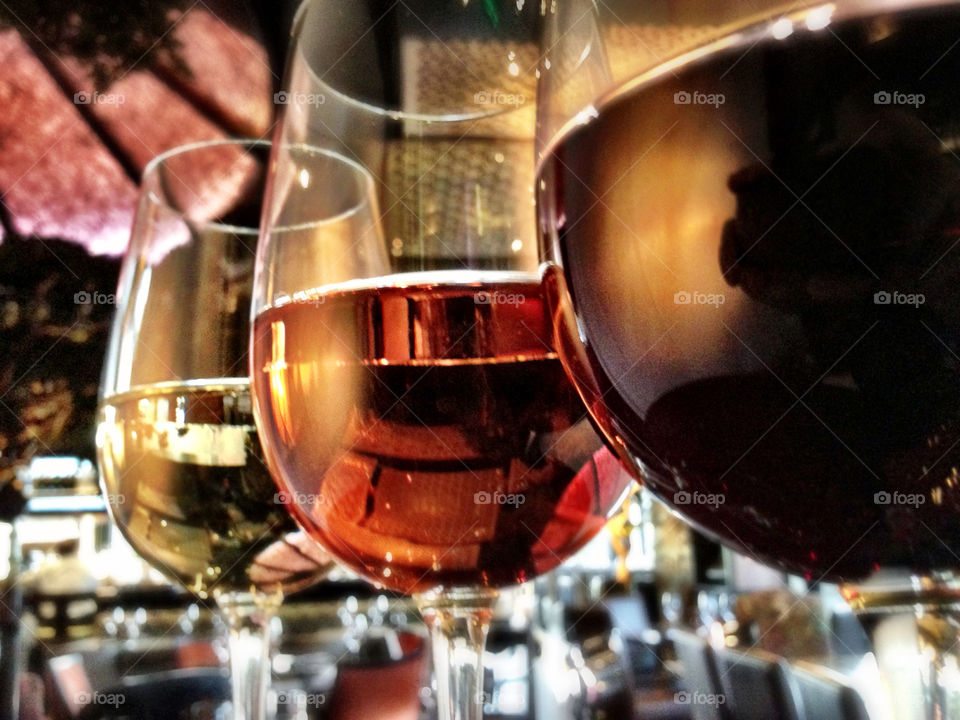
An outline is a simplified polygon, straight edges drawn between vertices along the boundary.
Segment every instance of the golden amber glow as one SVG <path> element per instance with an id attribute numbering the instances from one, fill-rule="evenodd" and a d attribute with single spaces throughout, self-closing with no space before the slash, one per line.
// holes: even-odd
<path id="1" fill-rule="evenodd" d="M 272 416 L 278 431 L 286 444 L 293 441 L 293 429 L 290 415 L 289 402 L 286 380 L 286 373 L 288 366 L 285 359 L 285 324 L 281 321 L 271 322 L 272 350 L 271 360 L 263 366 L 263 371 L 269 375 L 270 393 Z"/>

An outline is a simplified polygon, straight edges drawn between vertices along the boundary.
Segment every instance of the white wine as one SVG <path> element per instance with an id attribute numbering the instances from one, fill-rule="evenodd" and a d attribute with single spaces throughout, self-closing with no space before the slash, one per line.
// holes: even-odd
<path id="1" fill-rule="evenodd" d="M 136 551 L 159 569 L 203 598 L 230 592 L 277 593 L 308 585 L 327 569 L 326 555 L 300 534 L 280 499 L 263 459 L 251 411 L 249 384 L 244 378 L 184 384 L 167 383 L 139 387 L 103 400 L 97 439 L 104 483 L 113 518 Z"/>

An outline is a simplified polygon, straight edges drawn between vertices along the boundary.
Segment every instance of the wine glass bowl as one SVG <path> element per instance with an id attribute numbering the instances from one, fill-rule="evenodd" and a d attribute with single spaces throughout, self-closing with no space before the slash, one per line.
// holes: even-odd
<path id="1" fill-rule="evenodd" d="M 813 11 L 744 28 L 608 94 L 596 117 L 558 142 L 541 168 L 543 221 L 554 262 L 546 271 L 572 370 L 599 421 L 652 491 L 708 533 L 735 547 L 813 579 L 859 580 L 881 565 L 928 571 L 953 566 L 956 546 L 958 405 L 957 334 L 949 279 L 954 277 L 956 159 L 941 146 L 949 132 L 953 59 L 940 57 L 960 33 L 956 6 L 840 18 L 820 27 Z"/>
<path id="2" fill-rule="evenodd" d="M 264 310 L 255 322 L 254 387 L 263 417 L 283 419 L 274 427 L 264 422 L 263 436 L 301 524 L 343 562 L 374 582 L 407 593 L 459 586 L 496 587 L 523 582 L 556 566 L 593 536 L 605 524 L 606 514 L 622 493 L 624 483 L 599 483 L 593 456 L 596 439 L 588 426 L 573 427 L 583 420 L 583 408 L 550 348 L 550 325 L 539 286 L 528 277 L 516 282 L 449 281 L 412 274 L 389 285 L 331 290 Z"/>
<path id="3" fill-rule="evenodd" d="M 558 361 L 540 277 L 533 198 L 535 86 L 540 8 L 529 4 L 444 7 L 417 1 L 385 8 L 373 3 L 340 4 L 317 0 L 304 3 L 297 15 L 257 261 L 251 363 L 256 418 L 269 462 L 301 525 L 340 561 L 379 586 L 415 595 L 433 635 L 441 718 L 477 718 L 481 716 L 480 653 L 497 588 L 523 582 L 556 566 L 599 532 L 631 482 L 602 447 Z M 342 170 L 303 191 L 304 198 L 319 198 L 332 189 L 365 188 L 338 241 L 320 227 L 293 261 L 288 238 L 272 233 L 281 215 L 287 224 L 297 184 L 276 180 L 299 176 L 286 148 L 307 146 L 341 157 Z M 360 171 L 367 181 L 348 179 Z"/>
<path id="4" fill-rule="evenodd" d="M 960 60 L 948 51 L 960 37 L 960 4 L 935 2 L 839 3 L 774 9 L 729 26 L 705 20 L 722 5 L 693 2 L 606 5 L 596 10 L 573 2 L 555 18 L 547 38 L 555 40 L 541 88 L 538 200 L 545 278 L 561 359 L 611 445 L 653 493 L 707 534 L 746 554 L 816 581 L 859 583 L 881 570 L 924 576 L 892 593 L 845 587 L 860 609 L 879 610 L 882 624 L 902 616 L 922 635 L 922 619 L 953 618 L 960 500 L 957 478 L 960 441 L 960 337 L 956 306 L 959 160 L 953 151 L 960 98 L 953 82 Z M 615 59 L 648 52 L 672 28 L 678 51 L 625 72 Z M 930 660 L 918 652 L 916 678 L 927 684 L 928 711 L 948 713 L 952 703 L 934 687 L 942 679 L 919 668 Z M 597 43 L 579 56 L 587 37 Z"/>
<path id="5" fill-rule="evenodd" d="M 263 566 L 260 561 L 276 554 L 276 547 L 286 544 L 286 536 L 297 531 L 282 503 L 274 502 L 276 490 L 262 457 L 253 424 L 248 382 L 242 379 L 234 382 L 159 385 L 111 396 L 101 411 L 100 438 L 104 483 L 114 520 L 132 547 L 153 565 L 203 599 L 238 592 L 280 597 L 289 584 L 297 585 L 304 578 L 273 563 Z M 315 564 L 306 571 L 309 579 L 318 574 Z"/>

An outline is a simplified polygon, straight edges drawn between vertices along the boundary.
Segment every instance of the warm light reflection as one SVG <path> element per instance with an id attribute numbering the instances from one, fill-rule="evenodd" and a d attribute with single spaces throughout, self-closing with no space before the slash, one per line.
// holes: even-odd
<path id="1" fill-rule="evenodd" d="M 774 23 L 771 29 L 771 33 L 776 40 L 784 39 L 793 34 L 793 22 L 787 18 L 782 18 Z"/>
<path id="2" fill-rule="evenodd" d="M 835 8 L 832 4 L 819 7 L 809 12 L 805 21 L 808 29 L 814 31 L 826 28 L 830 24 Z"/>
<path id="3" fill-rule="evenodd" d="M 272 349 L 271 361 L 264 365 L 263 372 L 268 374 L 270 379 L 271 415 L 278 431 L 285 443 L 293 442 L 293 432 L 286 381 L 287 364 L 285 360 L 285 326 L 283 321 L 276 321 L 271 323 Z"/>

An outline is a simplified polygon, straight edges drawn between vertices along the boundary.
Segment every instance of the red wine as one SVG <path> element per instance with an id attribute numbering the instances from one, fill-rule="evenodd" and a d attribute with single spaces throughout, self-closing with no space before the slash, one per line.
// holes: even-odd
<path id="1" fill-rule="evenodd" d="M 550 258 L 546 280 L 557 323 L 559 352 L 597 421 L 621 456 L 657 495 L 710 535 L 746 553 L 815 579 L 859 579 L 883 564 L 922 571 L 956 567 L 960 546 L 960 167 L 956 151 L 960 134 L 960 5 L 942 7 L 836 20 L 827 29 L 812 31 L 802 22 L 754 27 L 670 70 L 653 71 L 598 105 L 598 117 L 561 139 L 539 171 L 541 225 Z"/>
<path id="2" fill-rule="evenodd" d="M 309 294 L 267 309 L 255 321 L 253 389 L 265 452 L 294 513 L 305 529 L 343 562 L 376 583 L 407 593 L 443 586 L 500 586 L 523 582 L 558 565 L 598 532 L 630 481 L 613 463 L 595 462 L 591 455 L 601 445 L 553 350 L 551 325 L 538 283 L 523 279 L 490 284 L 449 282 L 451 275 L 427 274 L 410 286 L 347 289 Z"/>
<path id="3" fill-rule="evenodd" d="M 330 559 L 302 537 L 283 505 L 264 463 L 253 422 L 248 381 L 241 379 L 224 379 L 196 384 L 144 386 L 104 399 L 97 440 L 105 489 L 114 519 L 133 548 L 158 569 L 204 598 L 231 592 L 281 593 L 296 590 L 319 580 L 330 566 Z"/>

